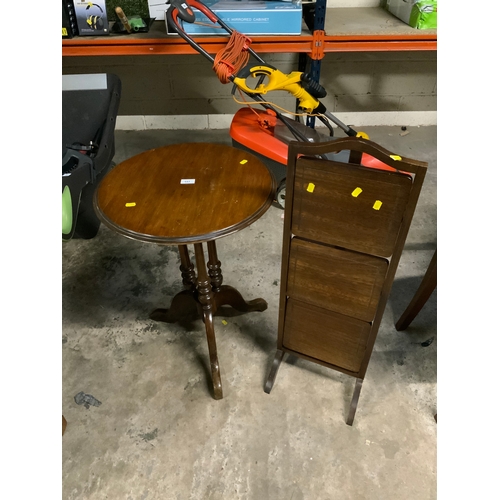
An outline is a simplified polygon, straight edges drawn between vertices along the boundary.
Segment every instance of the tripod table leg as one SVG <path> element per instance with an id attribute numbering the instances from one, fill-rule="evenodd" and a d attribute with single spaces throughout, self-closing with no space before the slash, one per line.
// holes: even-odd
<path id="1" fill-rule="evenodd" d="M 208 264 L 208 271 L 213 292 L 215 292 L 213 314 L 217 313 L 220 308 L 224 306 L 229 306 L 240 312 L 252 312 L 257 311 L 261 312 L 266 310 L 268 306 L 267 302 L 261 298 L 254 299 L 249 301 L 245 300 L 239 291 L 232 286 L 222 285 L 223 279 L 221 268 L 221 263 L 218 259 L 215 240 L 207 243 L 209 257 Z"/>
<path id="2" fill-rule="evenodd" d="M 210 277 L 210 281 L 214 292 L 220 292 L 221 287 L 223 280 L 221 269 L 221 263 L 218 259 L 216 245 L 215 240 L 207 242 L 208 253 L 209 257 L 208 264 L 208 273 Z"/>
<path id="3" fill-rule="evenodd" d="M 198 291 L 198 299 L 202 305 L 209 352 L 210 362 L 214 392 L 214 399 L 222 399 L 223 396 L 219 364 L 217 353 L 215 333 L 212 314 L 213 314 L 213 294 L 211 284 L 209 281 L 205 261 L 203 247 L 201 243 L 194 244 L 197 269 L 198 273 L 197 285 Z"/>
<path id="4" fill-rule="evenodd" d="M 196 290 L 196 273 L 194 269 L 194 266 L 189 256 L 188 249 L 186 245 L 179 245 L 178 247 L 181 263 L 180 269 L 184 287 L 188 290 Z"/>
<path id="5" fill-rule="evenodd" d="M 172 300 L 169 309 L 161 308 L 155 309 L 150 315 L 150 319 L 157 321 L 161 321 L 169 323 L 174 323 L 186 318 L 196 318 L 200 317 L 199 306 L 195 298 L 196 288 L 196 275 L 193 264 L 189 256 L 188 250 L 186 245 L 178 245 L 181 262 L 180 270 L 184 287 L 184 290 L 176 294 Z"/>

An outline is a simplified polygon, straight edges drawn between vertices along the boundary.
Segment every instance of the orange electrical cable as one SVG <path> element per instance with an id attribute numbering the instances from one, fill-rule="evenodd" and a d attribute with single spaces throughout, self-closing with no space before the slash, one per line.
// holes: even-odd
<path id="1" fill-rule="evenodd" d="M 214 59 L 213 68 L 222 84 L 230 83 L 229 77 L 238 73 L 241 68 L 247 64 L 250 55 L 247 50 L 249 44 L 251 43 L 251 39 L 240 33 L 234 30 L 233 30 L 230 38 L 225 48 L 220 50 L 216 55 Z"/>
<path id="2" fill-rule="evenodd" d="M 258 118 L 260 115 L 252 107 L 248 101 L 246 101 L 240 88 L 237 89 L 240 94 L 242 101 L 238 101 L 234 95 L 233 96 L 233 100 L 238 103 L 240 104 L 244 104 L 248 105 L 248 107 Z"/>

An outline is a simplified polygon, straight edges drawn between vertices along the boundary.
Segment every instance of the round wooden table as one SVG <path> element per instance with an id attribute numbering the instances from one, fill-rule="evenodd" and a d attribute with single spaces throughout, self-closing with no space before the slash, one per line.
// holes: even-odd
<path id="1" fill-rule="evenodd" d="M 250 153 L 225 145 L 206 143 L 183 143 L 158 148 L 141 153 L 119 164 L 104 177 L 94 194 L 94 209 L 101 222 L 117 233 L 132 239 L 164 245 L 178 245 L 184 289 L 174 297 L 169 309 L 156 309 L 150 314 L 151 319 L 172 323 L 195 315 L 205 322 L 215 400 L 223 397 L 213 320 L 213 315 L 223 306 L 228 305 L 240 312 L 263 311 L 267 308 L 267 302 L 261 298 L 246 302 L 235 288 L 222 284 L 223 279 L 220 262 L 217 255 L 215 240 L 245 228 L 260 218 L 271 205 L 276 189 L 274 178 L 263 163 Z M 187 244 L 194 244 L 196 268 L 190 260 Z M 205 261 L 203 243 L 207 244 L 208 262 Z"/>

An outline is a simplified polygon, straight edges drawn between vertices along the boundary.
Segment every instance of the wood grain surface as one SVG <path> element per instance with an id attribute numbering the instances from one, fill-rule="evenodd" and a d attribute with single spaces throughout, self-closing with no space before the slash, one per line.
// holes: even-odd
<path id="1" fill-rule="evenodd" d="M 98 216 L 104 224 L 124 236 L 143 241 L 170 244 L 180 244 L 204 242 L 236 232 L 257 220 L 271 205 L 276 190 L 275 181 L 264 164 L 251 154 L 226 145 L 207 143 L 186 143 L 166 146 L 141 153 L 121 163 L 108 173 L 99 186 L 94 199 L 94 207 Z"/>

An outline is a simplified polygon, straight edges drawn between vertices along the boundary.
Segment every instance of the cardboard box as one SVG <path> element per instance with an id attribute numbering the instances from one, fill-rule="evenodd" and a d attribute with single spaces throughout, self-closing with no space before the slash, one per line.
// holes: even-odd
<path id="1" fill-rule="evenodd" d="M 78 32 L 80 36 L 86 36 L 109 35 L 109 26 L 106 8 L 106 4 L 105 0 L 99 0 L 95 3 L 83 0 L 73 0 L 76 19 L 78 27 Z"/>
<path id="2" fill-rule="evenodd" d="M 437 0 L 387 0 L 386 9 L 401 20 L 412 27 L 418 29 L 437 29 Z"/>
<path id="3" fill-rule="evenodd" d="M 156 19 L 157 21 L 161 21 L 165 19 L 165 14 L 170 6 L 167 2 L 160 0 L 148 0 L 149 14 L 150 18 Z"/>
<path id="4" fill-rule="evenodd" d="M 214 12 L 231 28 L 245 35 L 300 35 L 302 30 L 302 5 L 301 0 L 285 1 L 263 0 L 205 0 L 204 4 Z M 193 9 L 196 15 L 196 24 L 181 22 L 182 27 L 188 35 L 230 35 L 224 30 L 218 24 L 214 25 L 206 16 L 196 9 Z M 176 35 L 169 29 L 167 24 L 167 33 Z M 165 13 L 165 23 L 167 21 Z"/>

